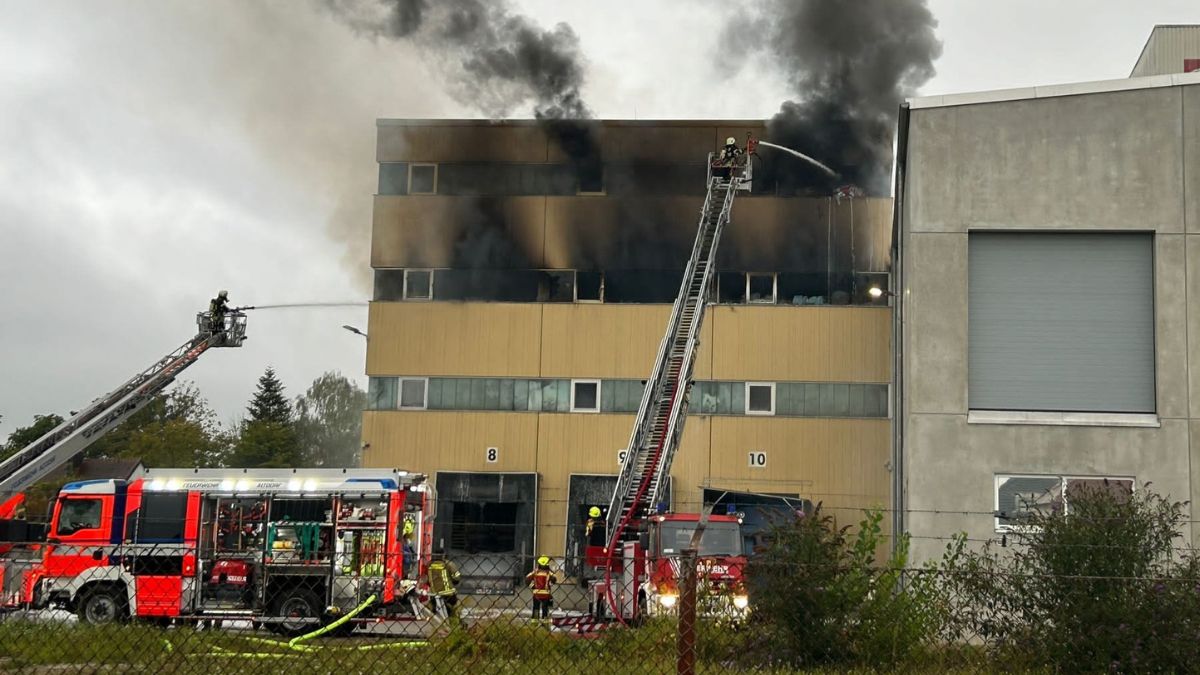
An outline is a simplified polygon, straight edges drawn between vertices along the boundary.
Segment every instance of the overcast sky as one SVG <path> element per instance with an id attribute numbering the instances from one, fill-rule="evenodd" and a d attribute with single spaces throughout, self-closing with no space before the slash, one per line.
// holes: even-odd
<path id="1" fill-rule="evenodd" d="M 438 88 L 438 76 L 411 47 L 362 38 L 334 19 L 317 0 L 3 1 L 0 5 L 0 383 L 0 439 L 43 412 L 65 413 L 112 389 L 194 334 L 193 316 L 220 287 L 229 289 L 234 304 L 366 300 L 369 295 L 369 225 L 375 181 L 374 120 L 379 117 L 476 117 Z M 777 75 L 764 69 L 719 76 L 717 38 L 732 4 L 713 0 L 661 0 L 627 5 L 557 0 L 516 0 L 515 4 L 545 26 L 564 20 L 577 30 L 588 61 L 587 102 L 601 118 L 766 118 L 790 95 Z M 1068 0 L 931 1 L 944 45 L 936 76 L 921 92 L 931 94 L 1126 77 L 1155 23 L 1200 23 L 1200 3 L 1190 0 L 1128 2 Z M 364 384 L 364 340 L 339 328 L 347 323 L 366 328 L 366 308 L 263 311 L 251 315 L 251 339 L 243 349 L 212 352 L 182 377 L 197 383 L 226 424 L 238 419 L 262 369 L 272 364 L 294 396 L 325 370 L 338 370 Z"/>

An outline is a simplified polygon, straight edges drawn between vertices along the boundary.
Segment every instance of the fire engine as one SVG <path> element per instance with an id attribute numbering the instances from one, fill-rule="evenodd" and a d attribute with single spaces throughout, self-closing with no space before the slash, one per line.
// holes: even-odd
<path id="1" fill-rule="evenodd" d="M 285 634 L 298 634 L 358 606 L 374 594 L 380 601 L 354 620 L 421 616 L 416 587 L 431 553 L 434 496 L 425 476 L 394 470 L 358 469 L 150 469 L 131 480 L 86 481 L 68 484 L 59 492 L 40 561 L 26 576 L 26 601 L 36 609 L 53 604 L 72 610 L 87 623 L 105 623 L 128 618 L 180 618 L 251 621 Z"/>
<path id="2" fill-rule="evenodd" d="M 707 592 L 707 610 L 740 615 L 749 610 L 741 578 L 744 562 L 739 518 L 727 515 L 665 513 L 671 465 L 681 439 L 688 409 L 693 369 L 722 231 L 729 224 L 734 200 L 739 191 L 749 191 L 753 183 L 751 158 L 758 143 L 750 136 L 744 150 L 720 156 L 708 155 L 707 192 L 701 209 L 697 235 L 650 377 L 647 381 L 617 483 L 607 510 L 603 510 L 604 530 L 601 542 L 587 542 L 585 568 L 596 578 L 589 583 L 592 618 L 603 619 L 610 615 L 626 623 L 673 607 L 678 597 L 680 554 L 686 549 L 698 549 L 698 585 Z"/>

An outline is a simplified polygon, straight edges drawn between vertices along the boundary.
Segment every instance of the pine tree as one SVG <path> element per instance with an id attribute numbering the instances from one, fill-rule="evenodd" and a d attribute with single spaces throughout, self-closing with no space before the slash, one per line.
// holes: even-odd
<path id="1" fill-rule="evenodd" d="M 284 394 L 284 388 L 272 367 L 267 367 L 264 373 L 258 380 L 258 387 L 248 407 L 250 421 L 270 421 L 285 425 L 290 425 L 292 421 L 292 413 L 291 404 Z"/>

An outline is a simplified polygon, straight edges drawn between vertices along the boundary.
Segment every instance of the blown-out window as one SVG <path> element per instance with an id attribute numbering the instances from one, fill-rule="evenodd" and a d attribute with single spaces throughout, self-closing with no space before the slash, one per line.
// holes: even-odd
<path id="1" fill-rule="evenodd" d="M 1118 496 L 1131 494 L 1134 488 L 1134 478 L 1128 477 L 1037 475 L 1014 475 L 1003 474 L 995 476 L 995 528 L 998 533 L 1030 528 L 1030 519 L 1036 515 L 1048 516 L 1063 513 L 1070 514 L 1071 498 L 1082 490 L 1107 490 Z"/>

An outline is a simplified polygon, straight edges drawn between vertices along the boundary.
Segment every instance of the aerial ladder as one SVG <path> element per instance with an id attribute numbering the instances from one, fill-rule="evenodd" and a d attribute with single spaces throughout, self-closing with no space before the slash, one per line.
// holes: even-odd
<path id="1" fill-rule="evenodd" d="M 0 520 L 13 518 L 24 500 L 23 491 L 46 477 L 153 400 L 160 393 L 184 370 L 193 364 L 209 349 L 240 347 L 245 340 L 246 316 L 241 310 L 233 309 L 216 319 L 206 312 L 197 314 L 197 334 L 110 393 L 94 401 L 47 433 L 0 464 Z"/>
<path id="2" fill-rule="evenodd" d="M 623 542 L 637 538 L 641 523 L 665 498 L 673 459 L 682 436 L 688 408 L 692 374 L 722 231 L 729 223 L 735 197 L 740 190 L 750 191 L 752 183 L 752 155 L 758 142 L 750 138 L 744 151 L 733 162 L 717 158 L 713 152 L 708 155 L 707 192 L 700 214 L 699 227 L 665 334 L 659 346 L 651 376 L 646 385 L 606 518 L 608 569 L 612 570 L 612 559 L 619 554 Z"/>

